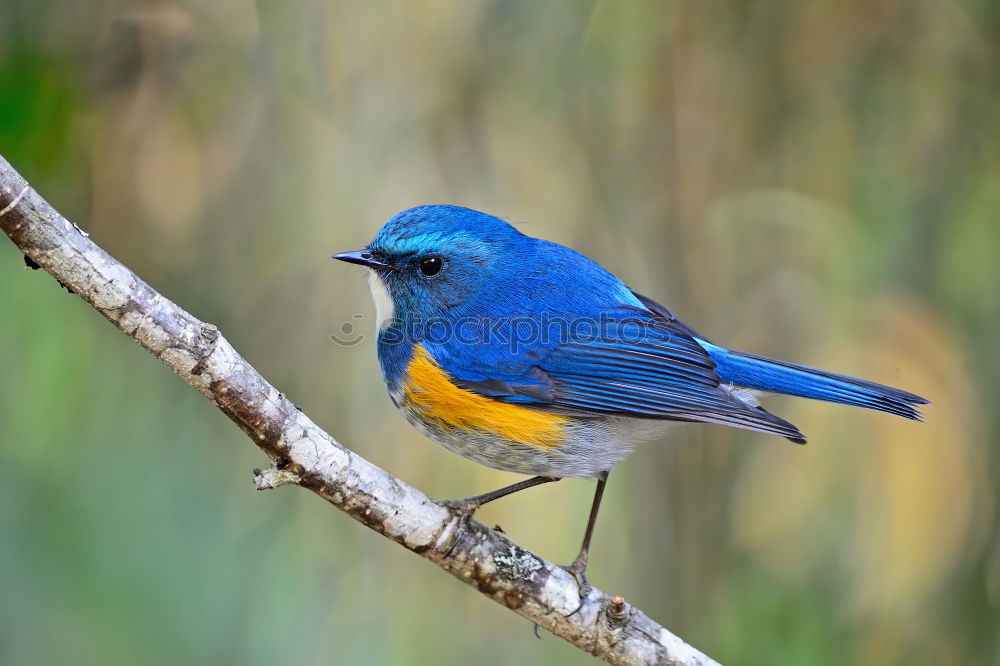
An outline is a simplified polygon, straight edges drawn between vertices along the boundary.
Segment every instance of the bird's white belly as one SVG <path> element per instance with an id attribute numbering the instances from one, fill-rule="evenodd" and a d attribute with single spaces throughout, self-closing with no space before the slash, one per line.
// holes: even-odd
<path id="1" fill-rule="evenodd" d="M 563 443 L 556 446 L 539 446 L 520 443 L 484 429 L 450 427 L 427 417 L 419 410 L 407 405 L 401 397 L 393 396 L 393 400 L 410 423 L 424 435 L 463 457 L 488 467 L 521 474 L 561 477 L 593 477 L 612 468 L 631 453 L 636 443 L 657 437 L 666 429 L 668 422 L 616 417 L 597 419 L 569 419 L 565 425 L 566 433 Z"/>

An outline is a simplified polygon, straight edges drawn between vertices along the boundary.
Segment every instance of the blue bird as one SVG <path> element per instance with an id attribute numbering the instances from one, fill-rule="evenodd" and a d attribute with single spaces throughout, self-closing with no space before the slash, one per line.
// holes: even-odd
<path id="1" fill-rule="evenodd" d="M 408 209 L 391 218 L 364 250 L 337 254 L 333 258 L 367 267 L 376 313 L 378 359 L 391 399 L 413 425 L 425 435 L 466 458 L 497 469 L 535 476 L 499 490 L 447 504 L 468 518 L 482 504 L 529 487 L 569 477 L 596 477 L 597 487 L 580 553 L 568 569 L 580 584 L 581 599 L 591 590 L 585 576 L 592 533 L 609 472 L 640 441 L 656 437 L 670 421 L 714 423 L 778 435 L 800 444 L 806 439 L 796 426 L 764 410 L 755 399 L 758 390 L 864 407 L 921 421 L 916 405 L 929 402 L 914 394 L 879 384 L 714 345 L 656 301 L 638 294 L 592 260 L 562 245 L 526 236 L 499 218 L 457 205 L 429 205 Z"/>

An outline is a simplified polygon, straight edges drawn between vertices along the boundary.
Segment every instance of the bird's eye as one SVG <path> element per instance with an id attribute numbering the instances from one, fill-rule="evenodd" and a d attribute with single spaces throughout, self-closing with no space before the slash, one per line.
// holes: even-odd
<path id="1" fill-rule="evenodd" d="M 431 256 L 423 259 L 420 264 L 420 269 L 423 275 L 430 277 L 439 273 L 443 265 L 443 262 L 441 258 L 436 256 Z"/>

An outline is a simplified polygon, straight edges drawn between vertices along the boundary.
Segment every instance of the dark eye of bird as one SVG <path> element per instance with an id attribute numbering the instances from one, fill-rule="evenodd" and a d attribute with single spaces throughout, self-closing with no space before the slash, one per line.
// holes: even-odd
<path id="1" fill-rule="evenodd" d="M 443 263 L 441 258 L 436 256 L 431 256 L 423 259 L 420 264 L 420 269 L 423 275 L 430 277 L 439 273 L 442 267 Z"/>

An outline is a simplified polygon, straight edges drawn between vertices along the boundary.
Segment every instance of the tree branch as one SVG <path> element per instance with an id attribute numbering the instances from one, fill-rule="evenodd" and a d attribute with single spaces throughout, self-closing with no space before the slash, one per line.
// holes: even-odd
<path id="1" fill-rule="evenodd" d="M 463 533 L 458 532 L 459 515 L 337 443 L 247 363 L 211 323 L 202 322 L 163 296 L 90 240 L 88 236 L 44 201 L 5 160 L 0 156 L 0 227 L 36 267 L 40 266 L 209 399 L 252 439 L 273 461 L 269 470 L 254 470 L 257 489 L 293 484 L 309 489 L 360 522 L 432 562 L 499 603 L 602 660 L 614 664 L 706 665 L 715 663 L 619 597 L 610 597 L 595 588 L 579 610 L 578 585 L 570 574 L 472 519 Z"/>

